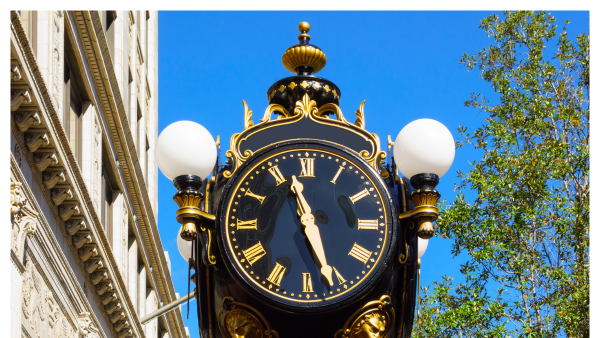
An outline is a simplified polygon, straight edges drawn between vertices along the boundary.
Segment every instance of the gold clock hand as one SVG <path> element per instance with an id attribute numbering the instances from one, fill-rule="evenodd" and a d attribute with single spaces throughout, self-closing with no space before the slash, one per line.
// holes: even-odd
<path id="1" fill-rule="evenodd" d="M 332 277 L 333 269 L 327 263 L 321 238 L 319 229 L 314 222 L 314 217 L 311 213 L 311 210 L 302 193 L 303 189 L 303 185 L 298 181 L 294 175 L 292 178 L 291 190 L 296 196 L 298 203 L 298 212 L 300 219 L 305 231 L 305 234 L 309 241 L 318 259 L 321 266 L 321 273 L 328 281 L 331 286 L 334 286 Z"/>

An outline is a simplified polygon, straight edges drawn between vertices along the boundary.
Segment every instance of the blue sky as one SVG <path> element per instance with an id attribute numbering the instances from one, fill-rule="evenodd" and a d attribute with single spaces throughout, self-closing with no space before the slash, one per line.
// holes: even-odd
<path id="1" fill-rule="evenodd" d="M 340 107 L 348 120 L 354 120 L 354 113 L 364 99 L 366 129 L 379 135 L 384 148 L 387 144 L 387 136 L 394 138 L 407 123 L 420 118 L 432 118 L 446 125 L 454 137 L 458 137 L 457 128 L 462 125 L 474 130 L 484 122 L 485 114 L 463 106 L 471 93 L 481 93 L 494 101 L 496 96 L 490 86 L 480 78 L 476 70 L 469 72 L 457 63 L 464 52 L 472 54 L 492 43 L 483 30 L 478 29 L 480 21 L 492 12 L 180 12 L 159 12 L 159 132 L 171 123 L 181 120 L 192 120 L 205 126 L 215 138 L 220 134 L 222 147 L 221 157 L 229 148 L 229 140 L 232 134 L 243 130 L 243 108 L 241 100 L 245 100 L 254 114 L 255 124 L 268 104 L 266 91 L 276 80 L 293 75 L 281 65 L 281 56 L 288 47 L 297 43 L 298 25 L 301 21 L 309 21 L 311 43 L 321 48 L 327 56 L 327 66 L 316 75 L 334 82 L 341 89 Z M 169 251 L 175 288 L 182 295 L 187 293 L 187 263 L 177 254 L 176 237 L 179 225 L 175 220 L 176 205 L 171 198 L 176 191 L 171 182 L 161 173 L 159 177 L 159 229 L 165 250 Z M 446 275 L 460 277 L 459 266 L 463 259 L 453 257 L 451 250 L 452 241 L 433 237 L 422 260 L 421 285 L 428 285 Z M 452 201 L 457 169 L 469 171 L 468 161 L 479 160 L 479 153 L 464 147 L 457 150 L 454 163 L 437 187 L 445 200 Z M 553 12 L 561 31 L 565 19 L 572 21 L 567 30 L 572 40 L 577 34 L 589 31 L 589 12 Z M 189 319 L 183 318 L 193 337 L 199 337 L 195 306 L 192 302 Z"/>

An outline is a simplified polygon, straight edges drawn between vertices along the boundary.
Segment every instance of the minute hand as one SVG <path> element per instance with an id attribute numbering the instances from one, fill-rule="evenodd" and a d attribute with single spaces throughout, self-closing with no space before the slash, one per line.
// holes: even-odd
<path id="1" fill-rule="evenodd" d="M 311 210 L 302 193 L 303 189 L 303 185 L 298 181 L 294 175 L 292 178 L 291 190 L 296 196 L 298 204 L 298 214 L 305 231 L 305 233 L 318 259 L 321 266 L 321 273 L 328 281 L 331 286 L 333 286 L 332 274 L 333 270 L 327 263 L 319 230 L 317 226 L 314 222 L 314 217 L 311 213 Z"/>

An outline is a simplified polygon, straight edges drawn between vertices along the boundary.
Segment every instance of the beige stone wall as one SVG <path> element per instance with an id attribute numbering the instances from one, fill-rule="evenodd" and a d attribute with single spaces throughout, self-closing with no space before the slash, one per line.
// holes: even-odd
<path id="1" fill-rule="evenodd" d="M 11 337 L 147 337 L 182 337 L 186 336 L 180 310 L 174 311 L 142 326 L 138 319 L 176 298 L 165 254 L 158 249 L 160 241 L 156 224 L 157 208 L 157 167 L 155 157 L 158 119 L 158 24 L 156 11 L 11 11 L 11 296 Z M 64 83 L 67 60 L 74 74 L 70 85 L 76 88 L 74 94 Z M 74 151 L 69 137 L 74 125 L 77 130 L 79 151 Z M 112 200 L 107 202 L 106 181 L 112 188 Z M 80 115 L 70 120 L 72 103 Z"/>

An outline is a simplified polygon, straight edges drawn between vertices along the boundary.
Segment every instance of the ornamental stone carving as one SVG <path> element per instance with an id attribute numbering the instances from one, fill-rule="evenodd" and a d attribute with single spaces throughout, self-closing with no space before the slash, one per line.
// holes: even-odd
<path id="1" fill-rule="evenodd" d="M 38 213 L 31 208 L 22 190 L 22 183 L 14 180 L 11 178 L 10 206 L 11 214 L 11 249 L 17 257 L 21 256 L 26 236 L 27 237 L 32 238 L 36 231 L 37 227 L 37 219 Z"/>
<path id="2" fill-rule="evenodd" d="M 54 103 L 56 106 L 59 113 L 59 117 L 62 117 L 62 96 L 63 84 L 62 77 L 63 71 L 64 49 L 63 45 L 64 35 L 63 31 L 64 21 L 62 11 L 54 11 L 53 19 L 52 46 L 52 94 Z"/>
<path id="3" fill-rule="evenodd" d="M 128 326 L 128 324 L 127 320 L 121 320 L 115 323 L 114 324 L 115 331 L 120 331 L 124 328 Z"/>
<path id="4" fill-rule="evenodd" d="M 18 81 L 22 79 L 21 71 L 18 62 L 15 60 L 11 60 L 11 81 Z"/>
<path id="5" fill-rule="evenodd" d="M 98 294 L 99 295 L 103 295 L 106 291 L 111 290 L 113 288 L 111 283 L 110 282 L 108 283 L 102 283 L 97 285 L 95 289 Z"/>
<path id="6" fill-rule="evenodd" d="M 41 121 L 39 113 L 37 109 L 31 110 L 17 111 L 15 114 L 14 121 L 19 130 L 23 132 L 27 131 L 32 125 L 37 126 L 41 124 Z"/>
<path id="7" fill-rule="evenodd" d="M 40 146 L 47 146 L 50 144 L 48 136 L 46 132 L 26 132 L 25 135 L 25 141 L 28 148 L 31 152 L 33 152 L 37 151 Z"/>
<path id="8" fill-rule="evenodd" d="M 58 183 L 62 183 L 66 182 L 64 171 L 61 169 L 59 170 L 50 170 L 44 171 L 42 175 L 42 179 L 47 189 L 51 189 Z"/>
<path id="9" fill-rule="evenodd" d="M 112 302 L 105 306 L 105 309 L 108 314 L 112 314 L 115 311 L 119 311 L 117 310 L 121 309 L 121 306 L 119 302 Z"/>
<path id="10" fill-rule="evenodd" d="M 124 338 L 130 336 L 132 333 L 131 329 L 124 329 L 117 333 L 117 337 L 120 338 Z"/>
<path id="11" fill-rule="evenodd" d="M 11 111 L 16 111 L 23 103 L 25 104 L 29 104 L 32 102 L 31 95 L 29 88 L 26 85 L 25 87 L 21 87 L 15 88 L 11 90 Z"/>
<path id="12" fill-rule="evenodd" d="M 25 318 L 28 318 L 32 315 L 30 310 L 32 297 L 35 291 L 34 283 L 33 278 L 33 264 L 27 264 L 26 270 L 24 276 L 22 288 L 22 311 Z"/>
<path id="13" fill-rule="evenodd" d="M 74 219 L 70 219 L 65 222 L 65 227 L 69 235 L 73 236 L 77 231 L 82 230 L 86 230 L 87 228 L 86 224 L 84 219 L 78 218 Z"/>
<path id="14" fill-rule="evenodd" d="M 103 267 L 103 264 L 102 259 L 96 258 L 92 259 L 87 260 L 84 264 L 84 267 L 88 274 L 90 274 L 97 270 L 98 269 Z"/>
<path id="15" fill-rule="evenodd" d="M 78 322 L 79 326 L 79 334 L 80 332 L 82 338 L 99 338 L 98 330 L 93 324 L 89 312 L 82 312 L 79 316 Z"/>
<path id="16" fill-rule="evenodd" d="M 74 246 L 78 249 L 82 247 L 84 244 L 88 244 L 92 242 L 92 239 L 90 231 L 81 231 L 72 236 L 72 242 Z"/>
<path id="17" fill-rule="evenodd" d="M 96 245 L 84 245 L 82 248 L 78 249 L 78 255 L 81 260 L 85 262 L 91 257 L 94 257 L 98 255 L 98 253 Z"/>
<path id="18" fill-rule="evenodd" d="M 65 221 L 69 220 L 71 216 L 80 214 L 79 206 L 76 204 L 61 204 L 58 209 L 60 217 L 61 217 L 63 221 Z"/>
<path id="19" fill-rule="evenodd" d="M 71 199 L 73 198 L 73 194 L 70 188 L 56 188 L 51 190 L 51 197 L 55 205 L 60 205 L 67 199 Z"/>
<path id="20" fill-rule="evenodd" d="M 35 167 L 40 171 L 45 171 L 49 165 L 57 165 L 58 163 L 58 159 L 54 150 L 50 151 L 43 151 L 35 152 L 33 158 Z"/>
<path id="21" fill-rule="evenodd" d="M 111 293 L 107 293 L 104 295 L 100 296 L 101 302 L 104 304 L 102 305 L 106 305 L 115 300 L 117 300 L 117 298 L 116 293 L 112 292 Z"/>
<path id="22" fill-rule="evenodd" d="M 96 285 L 103 281 L 103 280 L 108 279 L 108 275 L 107 275 L 106 271 L 97 271 L 91 274 L 90 273 L 90 278 L 93 284 Z"/>
<path id="23" fill-rule="evenodd" d="M 116 312 L 109 316 L 110 321 L 113 323 L 115 323 L 120 320 L 124 318 L 125 318 L 124 313 L 122 312 Z"/>

